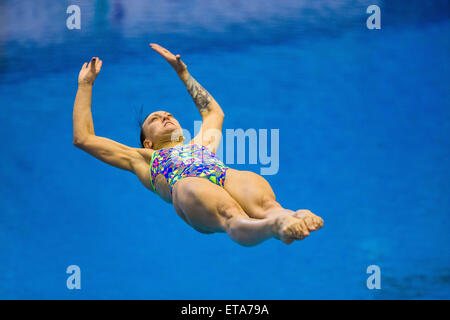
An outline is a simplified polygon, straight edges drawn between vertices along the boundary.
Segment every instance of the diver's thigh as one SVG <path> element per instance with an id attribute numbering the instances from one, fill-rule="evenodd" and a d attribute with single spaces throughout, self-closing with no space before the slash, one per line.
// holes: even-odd
<path id="1" fill-rule="evenodd" d="M 240 214 L 244 216 L 246 215 L 233 198 L 222 188 L 203 178 L 188 177 L 180 180 L 174 185 L 172 198 L 175 210 L 180 212 L 191 226 L 195 229 L 201 232 L 224 232 L 226 226 L 227 214 Z"/>
<path id="2" fill-rule="evenodd" d="M 255 173 L 248 171 L 241 171 L 232 169 L 228 169 L 226 175 L 224 187 L 231 197 L 238 202 L 238 203 L 249 216 L 253 218 L 264 218 L 264 210 L 271 206 L 280 206 L 276 201 L 275 195 L 269 183 L 261 176 Z"/>

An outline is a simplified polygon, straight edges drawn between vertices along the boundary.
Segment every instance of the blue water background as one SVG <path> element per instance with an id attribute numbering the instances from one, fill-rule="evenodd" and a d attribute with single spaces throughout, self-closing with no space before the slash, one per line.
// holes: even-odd
<path id="1" fill-rule="evenodd" d="M 0 2 L 0 144 L 2 148 L 0 196 L 0 298 L 82 299 L 450 299 L 450 99 L 449 95 L 450 13 L 448 1 L 175 1 L 2 1 Z M 181 55 L 193 76 L 212 93 L 226 113 L 224 128 L 280 129 L 279 172 L 267 177 L 281 204 L 290 209 L 307 208 L 325 218 L 325 227 L 305 240 L 287 247 L 274 239 L 252 248 L 240 247 L 224 234 L 206 235 L 198 233 L 179 219 L 172 208 L 142 186 L 134 175 L 103 164 L 72 145 L 72 111 L 80 66 L 92 56 L 100 56 L 105 64 L 95 84 L 92 110 L 96 134 L 137 148 L 139 135 L 135 110 L 142 105 L 145 113 L 160 109 L 171 111 L 184 127 L 193 131 L 193 121 L 201 120 L 186 90 L 169 66 L 147 46 L 154 41 Z M 75 263 L 82 271 L 82 290 L 66 289 L 66 267 Z M 381 7 L 382 30 L 366 29 L 366 8 L 372 3 Z M 81 30 L 66 29 L 66 7 L 78 3 L 82 12 Z M 381 269 L 381 290 L 366 289 L 366 267 L 377 264 Z M 232 166 L 259 172 L 262 164 Z"/>

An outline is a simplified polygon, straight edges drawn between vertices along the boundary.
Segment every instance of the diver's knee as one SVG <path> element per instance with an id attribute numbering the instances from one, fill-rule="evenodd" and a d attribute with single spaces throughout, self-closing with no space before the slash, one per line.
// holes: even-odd
<path id="1" fill-rule="evenodd" d="M 226 218 L 225 225 L 225 230 L 229 237 L 234 241 L 241 245 L 245 246 L 249 246 L 248 237 L 242 231 L 240 227 L 242 223 L 241 218 L 237 216 L 235 216 L 227 219 Z"/>

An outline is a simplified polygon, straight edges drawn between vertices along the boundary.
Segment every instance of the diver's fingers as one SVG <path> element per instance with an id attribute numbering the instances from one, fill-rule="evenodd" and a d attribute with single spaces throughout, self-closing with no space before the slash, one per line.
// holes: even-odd
<path id="1" fill-rule="evenodd" d="M 93 72 L 95 72 L 95 67 L 96 57 L 92 57 L 89 63 L 87 68 L 88 68 Z"/>
<path id="2" fill-rule="evenodd" d="M 174 55 L 168 50 L 164 48 L 159 45 L 154 43 L 150 43 L 150 47 L 164 57 L 164 58 L 169 59 L 173 59 Z"/>
<path id="3" fill-rule="evenodd" d="M 97 61 L 95 68 L 96 66 L 96 73 L 98 74 L 100 72 L 102 65 L 103 61 L 98 58 L 97 57 L 98 61 L 98 63 Z"/>
<path id="4" fill-rule="evenodd" d="M 160 54 L 163 54 L 162 49 L 162 47 L 156 44 L 152 43 L 149 44 L 149 45 L 152 49 Z"/>
<path id="5" fill-rule="evenodd" d="M 86 62 L 85 62 L 82 67 L 82 69 L 85 69 L 87 67 L 88 63 Z"/>
<path id="6" fill-rule="evenodd" d="M 150 47 L 156 51 L 160 53 L 169 53 L 169 51 L 161 46 L 155 43 L 150 43 Z"/>

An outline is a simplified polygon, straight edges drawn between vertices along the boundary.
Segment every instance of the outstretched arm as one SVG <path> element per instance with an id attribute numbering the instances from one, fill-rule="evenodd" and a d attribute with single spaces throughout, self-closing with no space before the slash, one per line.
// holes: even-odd
<path id="1" fill-rule="evenodd" d="M 194 102 L 203 118 L 204 119 L 211 116 L 215 116 L 223 118 L 224 114 L 218 103 L 216 101 L 203 86 L 198 83 L 186 70 L 183 74 L 179 75 L 181 80 L 182 80 L 191 96 L 192 96 Z"/>
<path id="2" fill-rule="evenodd" d="M 181 59 L 179 55 L 174 55 L 166 49 L 156 44 L 150 44 L 151 48 L 163 56 L 174 69 L 178 75 L 185 85 L 200 113 L 203 119 L 210 116 L 224 116 L 223 112 L 219 105 L 214 98 L 210 95 L 208 91 L 201 86 L 189 73 L 186 66 Z"/>
<path id="3" fill-rule="evenodd" d="M 92 58 L 90 62 L 84 64 L 79 74 L 78 83 L 78 89 L 74 105 L 73 114 L 73 142 L 75 146 L 87 152 L 102 161 L 118 168 L 137 173 L 143 171 L 143 166 L 148 166 L 152 150 L 146 149 L 132 148 L 109 139 L 95 135 L 92 117 L 91 108 L 92 89 L 94 81 L 101 69 L 102 61 L 97 58 Z"/>
<path id="4" fill-rule="evenodd" d="M 92 90 L 94 81 L 101 69 L 102 61 L 97 58 L 92 58 L 89 63 L 84 63 L 80 71 L 78 79 L 78 89 L 75 100 L 73 114 L 73 127 L 74 143 L 76 144 L 86 139 L 90 135 L 95 135 L 91 111 Z"/>
<path id="5" fill-rule="evenodd" d="M 153 49 L 165 58 L 168 63 L 172 66 L 185 85 L 202 117 L 203 123 L 200 132 L 194 139 L 195 143 L 198 143 L 207 146 L 215 152 L 220 144 L 222 126 L 224 117 L 224 113 L 219 105 L 206 89 L 195 80 L 189 73 L 186 66 L 181 59 L 179 55 L 174 55 L 166 49 L 156 44 L 150 44 L 151 48 Z"/>

